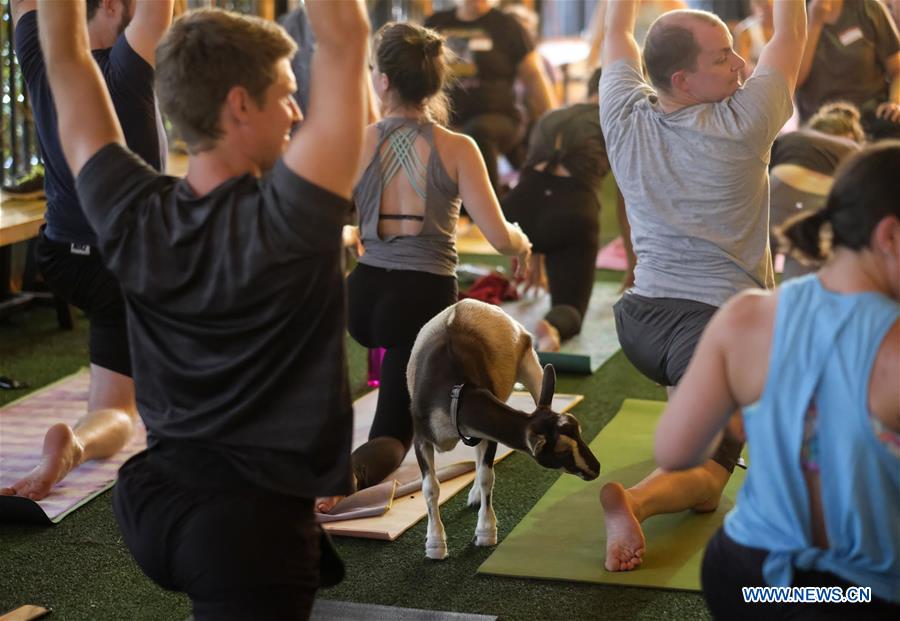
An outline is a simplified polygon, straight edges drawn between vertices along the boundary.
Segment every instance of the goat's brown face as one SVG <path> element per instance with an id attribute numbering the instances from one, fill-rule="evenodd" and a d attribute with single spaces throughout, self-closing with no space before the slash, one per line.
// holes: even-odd
<path id="1" fill-rule="evenodd" d="M 537 462 L 546 468 L 559 469 L 578 476 L 585 480 L 592 480 L 598 478 L 600 471 L 600 464 L 582 438 L 579 423 L 573 416 L 554 412 L 548 408 L 540 407 L 533 415 L 534 420 L 529 430 L 529 445 L 532 449 L 532 455 Z"/>
<path id="2" fill-rule="evenodd" d="M 532 417 L 527 434 L 527 443 L 535 460 L 545 468 L 558 469 L 579 476 L 586 481 L 598 478 L 600 471 L 600 464 L 583 440 L 577 419 L 568 414 L 554 412 L 550 407 L 555 389 L 555 369 L 549 364 L 544 367 L 542 388 L 538 406 Z"/>

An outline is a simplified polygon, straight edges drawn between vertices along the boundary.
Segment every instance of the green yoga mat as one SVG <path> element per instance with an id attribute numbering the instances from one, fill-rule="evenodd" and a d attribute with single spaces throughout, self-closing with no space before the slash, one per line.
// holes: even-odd
<path id="1" fill-rule="evenodd" d="M 478 573 L 510 576 L 700 591 L 700 566 L 705 545 L 722 523 L 724 516 L 734 505 L 734 499 L 744 479 L 744 470 L 736 468 L 718 509 L 713 513 L 699 514 L 690 511 L 651 517 L 643 523 L 646 545 L 643 563 L 638 569 L 628 572 L 609 572 L 604 569 L 606 540 L 599 491 L 608 481 L 618 481 L 627 487 L 639 481 L 656 467 L 652 457 L 653 433 L 665 403 L 641 400 L 625 400 L 618 414 L 599 434 L 590 445 L 602 465 L 601 476 L 595 481 L 585 482 L 573 476 L 563 474 L 481 566 Z"/>

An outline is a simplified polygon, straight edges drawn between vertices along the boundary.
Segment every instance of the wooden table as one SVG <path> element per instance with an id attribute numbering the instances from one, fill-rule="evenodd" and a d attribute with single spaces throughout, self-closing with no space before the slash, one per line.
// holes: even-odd
<path id="1" fill-rule="evenodd" d="M 36 236 L 44 222 L 45 200 L 22 200 L 10 197 L 0 191 L 0 246 L 4 246 L 29 239 Z"/>

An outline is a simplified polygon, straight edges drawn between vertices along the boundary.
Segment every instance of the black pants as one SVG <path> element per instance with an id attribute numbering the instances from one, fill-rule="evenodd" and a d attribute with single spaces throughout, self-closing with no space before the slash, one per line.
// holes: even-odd
<path id="1" fill-rule="evenodd" d="M 456 128 L 460 132 L 468 135 L 474 139 L 484 159 L 491 184 L 496 192 L 499 188 L 498 157 L 511 151 L 524 139 L 524 128 L 521 123 L 504 114 L 490 113 L 475 116 L 460 122 Z"/>
<path id="2" fill-rule="evenodd" d="M 744 603 L 741 586 L 766 586 L 762 574 L 762 567 L 768 552 L 762 549 L 746 547 L 734 541 L 720 528 L 708 544 L 703 560 L 701 576 L 704 596 L 715 619 L 730 620 L 784 619 L 797 620 L 825 620 L 842 621 L 846 619 L 900 619 L 900 606 L 873 597 L 871 603 L 849 603 L 843 604 L 821 603 Z M 852 584 L 831 573 L 815 571 L 795 571 L 793 586 L 805 586 L 820 587 L 838 586 L 846 590 Z"/>
<path id="3" fill-rule="evenodd" d="M 600 229 L 599 218 L 600 206 L 596 194 L 588 187 L 574 178 L 557 176 L 527 168 L 521 172 L 519 183 L 501 200 L 504 214 L 508 220 L 518 222 L 533 244 L 533 251 L 544 254 L 552 307 L 546 319 L 558 329 L 563 340 L 580 332 L 593 287 Z"/>
<path id="4" fill-rule="evenodd" d="M 35 247 L 35 261 L 49 288 L 55 295 L 85 312 L 90 322 L 89 347 L 91 364 L 131 377 L 131 370 L 125 304 L 120 284 L 104 265 L 96 247 L 76 248 L 73 253 L 72 244 L 53 241 L 46 237 L 42 230 Z"/>
<path id="5" fill-rule="evenodd" d="M 405 270 L 390 270 L 358 264 L 348 279 L 348 326 L 351 336 L 364 347 L 387 349 L 382 364 L 377 408 L 369 437 L 371 441 L 386 437 L 395 439 L 400 443 L 383 443 L 375 451 L 371 445 L 358 448 L 353 455 L 353 467 L 359 489 L 378 483 L 397 468 L 411 445 L 413 433 L 409 393 L 406 381 L 406 370 L 412 348 L 419 331 L 426 322 L 457 301 L 457 282 L 455 276 L 440 276 L 424 272 Z"/>
<path id="6" fill-rule="evenodd" d="M 154 448 L 137 454 L 122 466 L 114 492 L 114 510 L 125 542 L 143 572 L 163 588 L 186 593 L 192 601 L 195 620 L 308 619 L 320 580 L 321 532 L 313 517 L 313 500 L 281 495 L 247 485 L 225 484 L 218 476 L 217 459 L 207 454 L 196 455 L 196 464 L 191 465 L 192 456 Z"/>

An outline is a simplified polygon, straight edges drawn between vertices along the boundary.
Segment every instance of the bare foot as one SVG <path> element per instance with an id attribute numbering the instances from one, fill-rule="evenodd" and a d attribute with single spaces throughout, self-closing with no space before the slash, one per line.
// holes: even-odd
<path id="1" fill-rule="evenodd" d="M 560 338 L 558 330 L 546 320 L 542 319 L 537 324 L 535 331 L 538 341 L 538 351 L 552 352 L 556 352 L 560 350 Z"/>
<path id="2" fill-rule="evenodd" d="M 645 546 L 645 540 L 640 524 L 634 514 L 626 491 L 620 483 L 612 482 L 605 485 L 600 491 L 600 500 L 604 510 L 605 523 L 607 536 L 607 545 L 605 566 L 608 571 L 628 571 L 636 568 L 641 564 Z"/>
<path id="3" fill-rule="evenodd" d="M 315 511 L 319 513 L 329 513 L 339 502 L 345 498 L 345 496 L 338 496 L 324 497 L 316 498 L 315 505 Z"/>
<path id="4" fill-rule="evenodd" d="M 44 439 L 42 458 L 40 463 L 27 475 L 11 487 L 0 489 L 0 495 L 15 495 L 27 497 L 33 500 L 39 500 L 47 496 L 54 484 L 63 479 L 70 471 L 81 463 L 83 455 L 83 448 L 71 428 L 63 423 L 57 423 L 49 428 Z"/>

